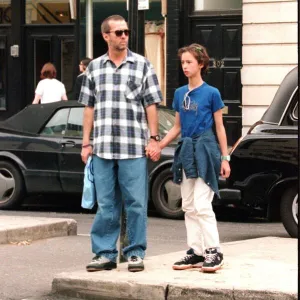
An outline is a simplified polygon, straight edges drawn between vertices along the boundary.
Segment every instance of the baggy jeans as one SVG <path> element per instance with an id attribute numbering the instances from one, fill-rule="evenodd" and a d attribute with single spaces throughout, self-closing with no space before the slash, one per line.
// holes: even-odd
<path id="1" fill-rule="evenodd" d="M 127 226 L 126 231 L 129 245 L 122 250 L 125 257 L 136 256 L 144 258 L 147 245 L 146 242 L 147 216 L 148 198 L 148 182 L 147 161 L 146 157 L 131 159 L 113 160 L 115 159 L 103 159 L 95 155 L 93 157 L 94 179 L 96 191 L 98 207 L 91 230 L 91 236 L 92 252 L 97 255 L 106 257 L 110 260 L 115 262 L 118 254 L 116 245 L 120 232 L 120 219 L 122 207 L 122 200 L 124 204 Z"/>

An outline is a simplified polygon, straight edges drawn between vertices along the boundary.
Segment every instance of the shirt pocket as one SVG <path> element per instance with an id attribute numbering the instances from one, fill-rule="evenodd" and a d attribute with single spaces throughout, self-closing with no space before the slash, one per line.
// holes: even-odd
<path id="1" fill-rule="evenodd" d="M 133 100 L 139 101 L 142 97 L 142 80 L 137 78 L 131 78 L 127 81 L 125 93 L 126 99 L 130 100 L 131 101 L 135 101 Z"/>

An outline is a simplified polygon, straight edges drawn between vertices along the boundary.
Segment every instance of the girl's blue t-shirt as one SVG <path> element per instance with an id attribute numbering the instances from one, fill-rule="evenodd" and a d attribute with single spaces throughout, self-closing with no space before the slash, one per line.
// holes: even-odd
<path id="1" fill-rule="evenodd" d="M 214 122 L 214 118 L 213 114 L 224 107 L 219 90 L 211 86 L 204 82 L 201 86 L 190 91 L 189 90 L 187 85 L 181 87 L 177 89 L 174 94 L 173 105 L 172 105 L 174 110 L 179 113 L 180 117 L 181 129 L 181 137 L 191 137 L 194 135 L 200 134 L 213 126 Z M 185 97 L 186 94 L 189 97 Z M 184 99 L 186 100 L 184 105 Z"/>

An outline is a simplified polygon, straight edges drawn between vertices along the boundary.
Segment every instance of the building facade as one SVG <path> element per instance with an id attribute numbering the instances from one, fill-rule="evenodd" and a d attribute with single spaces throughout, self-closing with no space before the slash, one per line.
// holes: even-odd
<path id="1" fill-rule="evenodd" d="M 187 82 L 182 72 L 177 54 L 177 49 L 194 41 L 207 47 L 210 58 L 210 69 L 205 79 L 210 84 L 217 87 L 220 91 L 225 104 L 224 113 L 224 121 L 228 138 L 228 144 L 232 145 L 249 126 L 259 119 L 271 100 L 286 73 L 297 64 L 297 0 L 149 0 L 149 9 L 144 12 L 144 20 L 145 54 L 153 64 L 156 70 L 164 96 L 164 104 L 171 107 L 174 92 L 177 87 Z M 44 63 L 51 61 L 57 66 L 58 77 L 66 86 L 68 98 L 73 100 L 73 85 L 79 71 L 78 66 L 80 58 L 87 56 L 92 58 L 102 55 L 107 49 L 100 33 L 100 25 L 104 18 L 113 14 L 119 14 L 128 19 L 128 12 L 125 0 L 0 0 L 0 120 L 5 119 L 32 102 L 35 88 L 40 78 L 40 71 Z"/>

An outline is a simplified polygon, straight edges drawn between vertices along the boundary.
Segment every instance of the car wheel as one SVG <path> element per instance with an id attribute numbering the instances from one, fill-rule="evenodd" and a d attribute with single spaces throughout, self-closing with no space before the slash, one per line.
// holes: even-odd
<path id="1" fill-rule="evenodd" d="M 23 179 L 21 174 L 19 170 L 10 162 L 2 161 L 0 164 L 0 209 L 10 209 L 18 207 L 21 203 L 23 199 L 24 189 Z"/>
<path id="2" fill-rule="evenodd" d="M 173 175 L 171 171 L 167 169 L 165 169 L 158 174 L 153 183 L 151 191 L 152 200 L 157 212 L 162 216 L 167 218 L 174 219 L 178 219 L 183 218 L 184 214 L 181 207 L 182 205 L 180 186 L 174 183 L 173 182 Z"/>
<path id="3" fill-rule="evenodd" d="M 298 234 L 298 191 L 297 186 L 294 186 L 290 188 L 283 194 L 281 201 L 280 211 L 281 215 L 281 219 L 286 230 L 292 238 L 297 238 Z"/>

